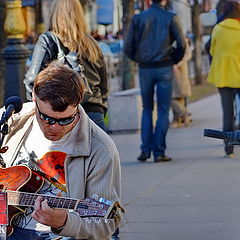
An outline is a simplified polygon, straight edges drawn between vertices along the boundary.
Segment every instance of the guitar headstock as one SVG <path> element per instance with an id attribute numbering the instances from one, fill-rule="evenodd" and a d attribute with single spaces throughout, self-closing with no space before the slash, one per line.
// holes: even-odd
<path id="1" fill-rule="evenodd" d="M 124 210 L 120 205 L 118 202 L 113 202 L 109 200 L 107 200 L 101 197 L 99 198 L 95 195 L 91 198 L 86 198 L 79 201 L 76 212 L 77 211 L 81 217 L 97 217 L 112 218 L 114 217 L 117 210 L 119 207 L 124 213 Z"/>

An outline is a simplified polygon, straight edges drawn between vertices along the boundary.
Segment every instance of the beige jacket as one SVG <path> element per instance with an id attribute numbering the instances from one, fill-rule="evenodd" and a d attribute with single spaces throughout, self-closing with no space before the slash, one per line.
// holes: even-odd
<path id="1" fill-rule="evenodd" d="M 189 78 L 188 63 L 191 60 L 192 56 L 192 49 L 188 41 L 186 39 L 186 49 L 184 57 L 177 65 L 174 65 L 174 74 L 173 87 L 172 98 L 181 98 L 191 96 L 191 82 Z"/>
<path id="2" fill-rule="evenodd" d="M 94 194 L 109 200 L 120 201 L 120 182 L 121 182 L 119 154 L 114 143 L 109 136 L 90 120 L 80 105 L 79 107 L 81 116 L 78 123 L 81 127 L 81 131 L 75 144 L 74 153 L 68 156 L 65 161 L 65 174 L 68 197 L 80 199 L 90 197 Z M 118 226 L 121 219 L 121 215 L 119 211 L 117 217 L 108 221 L 102 218 L 98 221 L 94 218 L 88 219 L 82 218 L 75 212 L 69 212 L 66 224 L 58 235 L 72 237 L 75 239 L 85 239 L 106 240 L 111 239 L 112 234 Z M 9 147 L 8 151 L 1 155 L 6 163 L 10 166 L 14 160 L 31 126 L 34 114 L 35 114 L 33 102 L 23 104 L 23 109 L 20 113 L 14 114 L 9 121 L 9 134 L 5 137 L 3 145 Z M 2 115 L 3 108 L 0 113 Z"/>

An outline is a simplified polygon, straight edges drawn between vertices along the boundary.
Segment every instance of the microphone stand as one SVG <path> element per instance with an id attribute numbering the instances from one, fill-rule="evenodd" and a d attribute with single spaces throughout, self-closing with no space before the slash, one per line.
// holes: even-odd
<path id="1" fill-rule="evenodd" d="M 0 240 L 6 240 L 7 233 L 8 217 L 8 207 L 7 192 L 4 191 L 4 189 L 0 189 L 0 204 L 1 208 L 0 217 Z M 8 133 L 9 127 L 7 123 L 2 123 L 2 121 L 1 120 L 0 127 L 0 136 L 1 134 L 0 143 L 0 166 L 1 168 L 5 168 L 6 166 L 6 164 L 3 159 L 1 154 L 6 152 L 8 149 L 8 147 L 6 146 L 2 147 L 3 142 L 5 137 Z"/>
<path id="2" fill-rule="evenodd" d="M 8 207 L 7 192 L 5 191 L 1 191 L 0 194 L 0 207 L 1 205 L 0 212 L 0 240 L 6 240 L 7 233 L 8 219 Z"/>
<path id="3" fill-rule="evenodd" d="M 12 113 L 17 112 L 19 112 L 22 108 L 22 100 L 17 97 L 10 97 L 10 98 L 6 100 L 5 107 L 6 111 L 2 114 L 0 121 L 0 168 L 6 168 L 6 164 L 3 159 L 1 154 L 6 152 L 8 149 L 7 145 L 2 147 L 4 140 L 5 136 L 7 135 L 9 131 L 9 127 L 7 123 L 8 118 L 10 117 Z M 8 215 L 8 204 L 7 193 L 6 189 L 3 189 L 4 185 L 0 183 L 0 240 L 6 240 L 7 235 Z"/>
<path id="4" fill-rule="evenodd" d="M 5 168 L 6 166 L 6 165 L 1 155 L 1 154 L 6 152 L 8 149 L 8 147 L 7 146 L 3 147 L 2 146 L 5 136 L 7 135 L 9 131 L 9 127 L 7 123 L 6 122 L 2 124 L 2 122 L 1 124 L 2 120 L 1 118 L 0 125 L 0 132 L 1 136 L 0 141 L 0 167 L 1 167 Z M 3 118 L 4 114 L 4 112 L 2 116 Z"/>
<path id="5" fill-rule="evenodd" d="M 5 164 L 1 155 L 1 153 L 5 153 L 8 149 L 8 147 L 6 146 L 2 147 L 3 142 L 5 137 L 8 133 L 9 131 L 9 127 L 7 123 L 7 121 L 11 115 L 11 114 L 20 112 L 23 104 L 21 99 L 19 97 L 15 96 L 8 98 L 5 103 L 5 107 L 6 111 L 4 112 L 3 113 L 0 120 L 0 136 L 1 134 L 0 143 L 0 167 L 6 167 L 6 164 Z"/>

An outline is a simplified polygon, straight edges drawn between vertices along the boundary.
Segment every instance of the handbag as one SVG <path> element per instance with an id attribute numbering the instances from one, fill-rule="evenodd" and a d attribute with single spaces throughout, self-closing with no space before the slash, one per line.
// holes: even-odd
<path id="1" fill-rule="evenodd" d="M 61 45 L 60 41 L 56 35 L 49 31 L 48 33 L 54 41 L 56 43 L 58 50 L 57 58 L 60 63 L 68 66 L 80 74 L 80 75 L 83 80 L 85 86 L 84 89 L 84 97 L 81 103 L 81 104 L 86 102 L 89 98 L 93 96 L 93 93 L 91 89 L 87 79 L 84 73 L 84 67 L 80 62 L 78 56 L 78 54 L 79 53 L 70 51 L 69 53 L 65 54 L 61 46 Z"/>

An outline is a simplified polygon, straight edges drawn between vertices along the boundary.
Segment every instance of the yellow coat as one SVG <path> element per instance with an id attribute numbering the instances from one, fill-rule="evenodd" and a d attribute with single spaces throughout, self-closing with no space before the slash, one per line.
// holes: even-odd
<path id="1" fill-rule="evenodd" d="M 214 84 L 217 88 L 227 87 L 236 88 L 240 88 L 240 21 L 233 19 L 226 19 L 215 26 L 213 30 L 211 44 L 210 52 L 213 58 L 208 76 L 208 81 Z"/>

